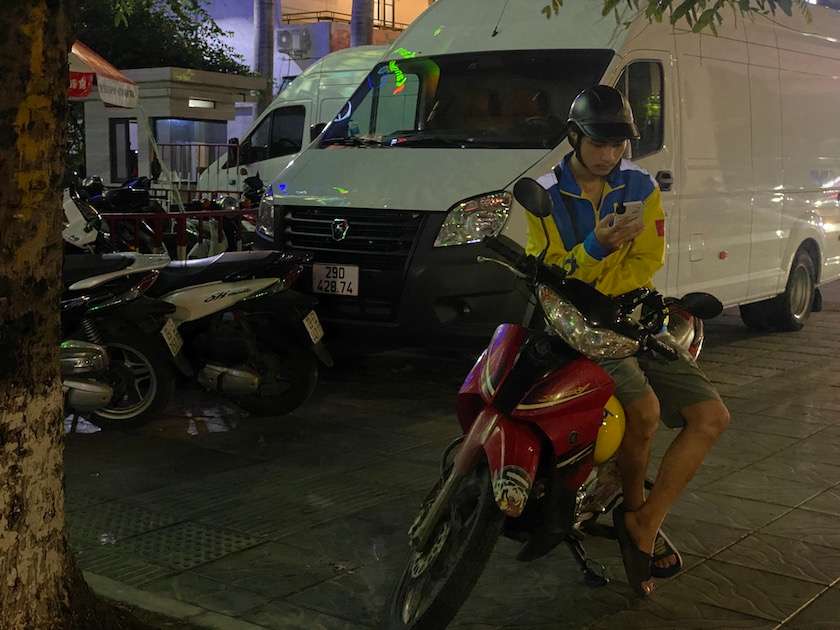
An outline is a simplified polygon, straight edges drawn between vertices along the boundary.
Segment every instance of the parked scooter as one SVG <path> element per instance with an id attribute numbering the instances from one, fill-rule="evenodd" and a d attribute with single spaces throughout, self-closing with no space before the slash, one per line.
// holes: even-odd
<path id="1" fill-rule="evenodd" d="M 112 405 L 145 398 L 145 388 L 166 387 L 153 381 L 150 373 L 142 367 L 152 362 L 156 346 L 137 351 L 129 366 L 121 354 L 121 361 L 111 362 L 96 331 L 98 326 L 121 322 L 127 326 L 139 326 L 144 322 L 172 311 L 173 306 L 142 297 L 158 276 L 158 271 L 169 263 L 168 256 L 125 253 L 121 254 L 84 254 L 65 256 L 63 270 L 64 287 L 61 304 L 61 323 L 64 340 L 60 353 L 67 411 L 91 414 L 90 418 L 102 424 L 96 412 Z"/>
<path id="2" fill-rule="evenodd" d="M 120 399 L 95 414 L 102 423 L 139 424 L 164 407 L 171 397 L 175 374 L 195 379 L 204 387 L 226 395 L 254 415 L 281 415 L 301 406 L 313 392 L 318 379 L 318 360 L 331 367 L 333 361 L 323 342 L 324 333 L 314 307 L 314 298 L 289 290 L 307 262 L 306 257 L 287 253 L 265 251 L 224 253 L 211 258 L 173 262 L 158 270 L 153 281 L 143 289 L 144 298 L 158 305 L 140 320 L 127 321 L 123 318 L 87 319 L 86 338 L 107 347 L 113 365 L 130 377 L 132 373 L 142 373 L 144 389 L 131 380 L 127 389 L 138 396 Z M 106 238 L 101 234 L 86 237 L 95 241 Z"/>
<path id="3" fill-rule="evenodd" d="M 495 256 L 478 260 L 503 266 L 527 285 L 535 307 L 537 325 L 532 329 L 513 324 L 502 324 L 464 382 L 458 396 L 457 411 L 463 434 L 443 454 L 442 473 L 408 532 L 412 555 L 388 602 L 383 627 L 390 629 L 441 629 L 451 621 L 480 577 L 500 534 L 524 542 L 539 542 L 536 553 L 523 554 L 522 559 L 535 559 L 563 542 L 570 547 L 589 584 L 606 584 L 605 569 L 587 558 L 582 542 L 585 533 L 610 533 L 593 525 L 597 516 L 613 507 L 616 499 L 606 492 L 607 505 L 590 498 L 597 486 L 599 469 L 612 460 L 624 437 L 624 410 L 613 394 L 614 382 L 594 360 L 627 357 L 644 353 L 672 361 L 680 352 L 696 357 L 702 344 L 702 319 L 717 316 L 723 307 L 713 296 L 692 293 L 679 300 L 664 300 L 658 293 L 645 289 L 614 299 L 544 263 L 545 250 L 539 257 L 525 256 L 504 236 L 483 241 Z M 513 188 L 518 203 L 543 220 L 551 214 L 551 200 L 536 181 L 524 178 Z M 665 321 L 673 332 L 662 332 Z M 641 317 L 632 316 L 641 305 Z"/>

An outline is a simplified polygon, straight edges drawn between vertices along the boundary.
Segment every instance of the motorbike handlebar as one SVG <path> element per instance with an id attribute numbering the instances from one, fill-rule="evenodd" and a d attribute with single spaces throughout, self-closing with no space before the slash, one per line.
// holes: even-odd
<path id="1" fill-rule="evenodd" d="M 669 361 L 673 361 L 678 359 L 679 355 L 677 351 L 669 345 L 658 339 L 656 337 L 650 336 L 647 341 L 648 349 L 653 351 L 659 354 Z"/>

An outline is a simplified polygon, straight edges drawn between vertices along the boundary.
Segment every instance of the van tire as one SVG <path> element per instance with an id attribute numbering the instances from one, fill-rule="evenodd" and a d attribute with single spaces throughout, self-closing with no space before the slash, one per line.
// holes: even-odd
<path id="1" fill-rule="evenodd" d="M 791 332 L 801 330 L 813 310 L 816 292 L 816 280 L 815 261 L 806 249 L 800 248 L 795 255 L 787 282 L 785 292 L 773 298 L 740 307 L 742 321 L 750 328 L 759 331 L 784 331 Z"/>
<path id="2" fill-rule="evenodd" d="M 751 329 L 760 332 L 765 332 L 770 330 L 770 326 L 767 320 L 767 313 L 770 304 L 773 300 L 772 299 L 743 305 L 739 307 L 741 319 L 746 326 Z"/>
<path id="3" fill-rule="evenodd" d="M 794 257 L 786 286 L 785 292 L 773 299 L 768 310 L 768 321 L 773 329 L 781 331 L 796 331 L 801 330 L 811 313 L 814 304 L 816 288 L 816 267 L 815 262 L 807 250 L 800 248 Z"/>

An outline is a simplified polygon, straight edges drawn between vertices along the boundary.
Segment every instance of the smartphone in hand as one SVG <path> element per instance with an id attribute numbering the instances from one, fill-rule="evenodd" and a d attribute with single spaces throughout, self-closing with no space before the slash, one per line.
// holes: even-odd
<path id="1" fill-rule="evenodd" d="M 643 223 L 643 201 L 627 201 L 616 210 L 614 224 L 618 226 L 623 226 L 635 223 Z"/>

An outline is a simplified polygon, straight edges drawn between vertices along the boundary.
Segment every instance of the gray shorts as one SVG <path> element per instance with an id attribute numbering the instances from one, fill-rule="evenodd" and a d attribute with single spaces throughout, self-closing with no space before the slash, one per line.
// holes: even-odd
<path id="1" fill-rule="evenodd" d="M 660 401 L 662 422 L 670 428 L 678 428 L 684 426 L 684 420 L 680 412 L 684 408 L 698 403 L 713 400 L 720 400 L 720 396 L 714 386 L 698 366 L 682 357 L 674 361 L 658 360 L 641 357 L 632 357 L 624 359 L 600 361 L 600 365 L 609 373 L 616 385 L 615 395 L 624 407 L 643 397 L 650 386 Z"/>

